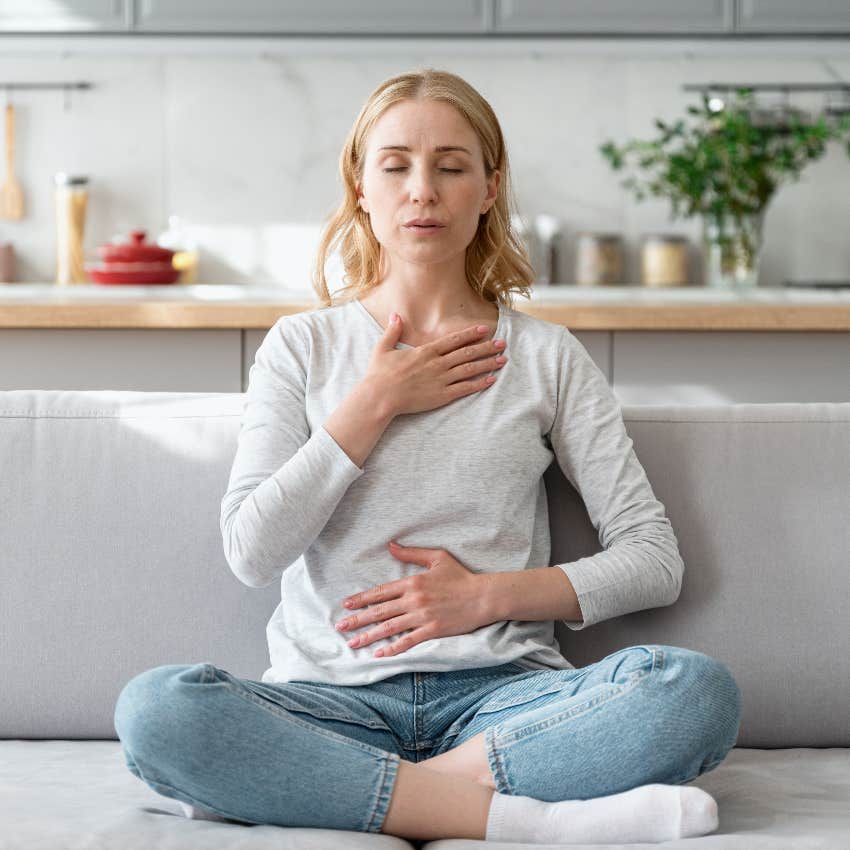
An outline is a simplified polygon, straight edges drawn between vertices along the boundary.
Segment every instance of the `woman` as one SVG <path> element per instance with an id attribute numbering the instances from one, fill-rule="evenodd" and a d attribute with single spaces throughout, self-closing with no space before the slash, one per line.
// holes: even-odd
<path id="1" fill-rule="evenodd" d="M 710 832 L 717 827 L 716 803 L 704 790 L 683 785 L 721 762 L 737 738 L 741 695 L 727 668 L 705 654 L 670 646 L 631 646 L 578 670 L 563 657 L 553 633 L 556 618 L 575 630 L 623 613 L 675 602 L 684 570 L 674 533 L 632 449 L 616 399 L 587 352 L 566 329 L 511 309 L 510 291 L 528 292 L 534 272 L 510 229 L 507 155 L 498 121 L 482 95 L 454 74 L 428 69 L 388 79 L 371 94 L 348 136 L 340 162 L 347 197 L 327 227 L 317 259 L 316 286 L 325 307 L 279 319 L 264 340 L 252 366 L 237 451 L 220 514 L 225 553 L 234 575 L 253 588 L 281 581 L 281 602 L 267 626 L 271 665 L 260 681 L 241 679 L 211 664 L 160 666 L 133 678 L 119 696 L 115 720 L 129 769 L 160 793 L 179 800 L 190 817 L 381 832 L 418 840 L 455 837 L 543 843 L 658 841 Z M 550 533 L 543 473 L 554 458 L 580 493 L 605 549 L 595 556 L 548 568 Z M 348 283 L 333 304 L 324 277 L 325 259 L 338 240 Z"/>

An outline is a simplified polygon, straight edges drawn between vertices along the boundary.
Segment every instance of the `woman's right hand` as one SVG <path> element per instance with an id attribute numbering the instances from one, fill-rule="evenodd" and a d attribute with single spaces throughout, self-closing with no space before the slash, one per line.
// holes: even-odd
<path id="1" fill-rule="evenodd" d="M 488 381 L 486 373 L 499 369 L 505 364 L 495 362 L 495 357 L 502 354 L 502 348 L 496 345 L 496 340 L 477 341 L 490 330 L 478 331 L 476 325 L 461 331 L 453 332 L 432 342 L 410 349 L 394 349 L 401 335 L 402 321 L 400 316 L 395 323 L 391 321 L 374 348 L 364 379 L 378 387 L 394 415 L 422 412 L 441 407 L 456 399 L 488 388 L 495 381 Z"/>

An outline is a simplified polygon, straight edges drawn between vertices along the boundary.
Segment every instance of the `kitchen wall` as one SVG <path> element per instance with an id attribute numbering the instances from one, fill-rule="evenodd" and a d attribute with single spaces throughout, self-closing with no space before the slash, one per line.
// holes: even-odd
<path id="1" fill-rule="evenodd" d="M 198 283 L 268 284 L 296 291 L 308 291 L 312 254 L 321 221 L 334 209 L 341 192 L 336 160 L 344 137 L 370 91 L 387 76 L 425 65 L 448 69 L 467 78 L 492 103 L 506 134 L 517 202 L 526 219 L 544 211 L 564 220 L 560 280 L 571 281 L 573 236 L 580 230 L 620 231 L 629 239 L 629 280 L 637 281 L 637 249 L 642 232 L 679 232 L 698 239 L 697 221 L 671 222 L 666 201 L 633 202 L 596 149 L 603 140 L 653 136 L 653 118 L 676 119 L 698 95 L 681 91 L 684 82 L 850 82 L 850 47 L 843 41 L 817 43 L 810 50 L 757 43 L 677 45 L 668 41 L 632 46 L 628 42 L 598 49 L 576 41 L 547 49 L 504 47 L 499 42 L 468 49 L 383 41 L 380 50 L 356 49 L 335 55 L 331 48 L 288 55 L 285 47 L 217 54 L 210 48 L 197 53 L 162 50 L 134 53 L 130 39 L 125 50 L 91 55 L 68 40 L 64 50 L 0 51 L 0 83 L 16 81 L 91 81 L 95 87 L 87 92 L 14 91 L 9 95 L 16 107 L 16 171 L 25 191 L 26 219 L 0 222 L 0 241 L 14 242 L 19 281 L 46 282 L 54 275 L 53 173 L 62 171 L 92 176 L 86 237 L 86 255 L 93 260 L 96 246 L 139 226 L 154 237 L 166 228 L 169 214 L 181 215 L 202 250 Z M 785 278 L 850 279 L 850 240 L 846 236 L 850 203 L 850 157 L 836 145 L 796 183 L 782 189 L 768 212 L 760 285 L 779 286 Z"/>

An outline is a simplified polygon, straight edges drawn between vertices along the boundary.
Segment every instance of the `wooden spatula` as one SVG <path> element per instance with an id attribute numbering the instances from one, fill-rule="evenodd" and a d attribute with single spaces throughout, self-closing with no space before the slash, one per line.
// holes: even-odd
<path id="1" fill-rule="evenodd" d="M 23 219 L 23 197 L 22 188 L 14 173 L 14 108 L 12 104 L 7 104 L 5 112 L 6 160 L 6 175 L 4 184 L 0 188 L 0 214 L 3 218 L 12 219 Z"/>

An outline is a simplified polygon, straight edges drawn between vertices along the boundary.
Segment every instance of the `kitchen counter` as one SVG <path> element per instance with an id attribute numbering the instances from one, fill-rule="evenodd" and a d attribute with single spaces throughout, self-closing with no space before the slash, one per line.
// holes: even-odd
<path id="1" fill-rule="evenodd" d="M 691 286 L 659 289 L 634 286 L 579 287 L 571 285 L 555 285 L 536 288 L 531 299 L 515 298 L 515 309 L 577 331 L 602 330 L 850 331 L 850 289 L 841 290 L 762 287 L 736 292 Z M 67 286 L 13 283 L 0 285 L 0 328 L 268 329 L 281 315 L 313 309 L 319 305 L 313 292 L 296 293 L 271 287 L 216 285 L 107 286 L 91 284 Z"/>

